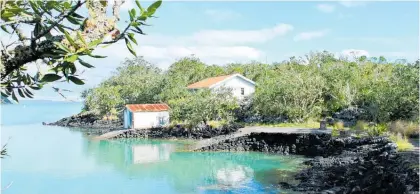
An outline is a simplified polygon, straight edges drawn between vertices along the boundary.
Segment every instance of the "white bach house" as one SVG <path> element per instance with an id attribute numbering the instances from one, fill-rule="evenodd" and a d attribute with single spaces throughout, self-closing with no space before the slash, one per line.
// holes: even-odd
<path id="1" fill-rule="evenodd" d="M 124 128 L 137 129 L 159 127 L 167 126 L 169 123 L 169 106 L 166 104 L 129 104 L 125 106 L 124 115 Z"/>
<path id="2" fill-rule="evenodd" d="M 242 99 L 246 96 L 253 94 L 255 91 L 255 82 L 245 77 L 240 74 L 230 74 L 232 75 L 227 75 L 215 77 L 211 77 L 189 85 L 186 87 L 191 90 L 197 90 L 205 88 L 207 88 L 213 91 L 217 91 L 219 89 L 223 88 L 227 88 L 231 89 L 233 96 L 237 98 L 238 99 Z"/>

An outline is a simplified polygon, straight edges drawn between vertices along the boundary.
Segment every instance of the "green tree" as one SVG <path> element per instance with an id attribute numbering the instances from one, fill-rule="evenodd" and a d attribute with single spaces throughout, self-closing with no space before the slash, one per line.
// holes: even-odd
<path id="1" fill-rule="evenodd" d="M 156 1 L 144 9 L 137 0 L 136 3 L 137 7 L 129 10 L 129 20 L 123 29 L 118 29 L 117 24 L 120 19 L 120 8 L 124 1 L 114 1 L 112 8 L 112 15 L 107 13 L 108 1 L 85 0 L 69 1 L 44 1 L 22 0 L 18 1 L 1 1 L 1 29 L 17 40 L 7 45 L 2 44 L 1 53 L 1 95 L 7 97 L 11 96 L 14 100 L 18 101 L 17 94 L 22 98 L 28 97 L 33 98 L 32 90 L 39 90 L 46 83 L 64 80 L 81 86 L 85 83 L 79 77 L 78 67 L 83 66 L 89 68 L 94 67 L 85 61 L 85 57 L 102 58 L 107 56 L 98 56 L 92 53 L 99 45 L 109 45 L 124 40 L 129 51 L 134 55 L 136 54 L 132 47 L 132 43 L 137 44 L 135 34 L 144 34 L 142 28 L 147 20 L 153 16 L 161 4 L 161 0 Z M 48 69 L 50 73 L 43 75 L 39 72 L 34 75 L 30 75 L 27 70 L 29 65 L 37 61 L 41 61 Z M 80 9 L 85 5 L 88 11 L 87 15 L 82 15 Z M 31 33 L 24 33 L 24 29 L 31 28 Z"/>
<path id="2" fill-rule="evenodd" d="M 325 87 L 325 79 L 317 73 L 317 68 L 299 65 L 292 65 L 290 66 L 284 66 L 275 78 L 268 79 L 264 79 L 264 81 L 258 84 L 254 99 L 255 109 L 262 115 L 267 117 L 278 116 L 286 116 L 293 122 L 300 122 L 312 117 L 315 117 L 321 113 L 323 104 L 322 93 Z"/>
<path id="3" fill-rule="evenodd" d="M 188 95 L 188 92 L 186 87 L 187 85 L 201 80 L 206 78 L 205 71 L 207 66 L 197 58 L 193 56 L 189 57 L 186 57 L 179 60 L 174 63 L 170 66 L 165 74 L 165 79 L 163 91 L 160 97 L 165 101 L 172 99 L 182 98 Z"/>
<path id="4" fill-rule="evenodd" d="M 99 87 L 87 90 L 83 92 L 82 97 L 85 98 L 85 110 L 95 110 L 99 112 L 103 115 L 109 111 L 111 105 L 119 111 L 123 109 L 124 104 L 149 103 L 155 103 L 160 101 L 160 94 L 162 91 L 163 85 L 163 78 L 161 70 L 143 59 L 142 57 L 136 57 L 132 59 L 126 59 L 122 64 L 122 66 L 117 68 L 117 69 L 110 78 L 101 83 Z M 106 104 L 105 106 L 99 105 L 98 101 Z M 109 100 L 111 100 L 110 104 L 104 103 Z M 115 98 L 109 98 L 115 95 Z"/>
<path id="5" fill-rule="evenodd" d="M 117 108 L 122 106 L 124 102 L 124 101 L 120 94 L 121 86 L 107 86 L 105 87 L 99 87 L 92 90 L 91 91 L 91 95 L 88 95 L 86 99 L 86 105 L 92 110 L 97 110 L 101 116 L 102 115 L 107 116 L 108 119 L 112 116 L 117 116 L 118 111 Z"/>
<path id="6" fill-rule="evenodd" d="M 207 125 L 208 121 L 215 120 L 219 120 L 234 121 L 233 112 L 238 106 L 237 102 L 232 96 L 230 91 L 226 89 L 222 89 L 216 92 L 213 92 L 208 89 L 203 89 L 195 92 L 187 97 L 180 100 L 173 101 L 170 103 L 172 108 L 173 117 L 178 120 L 186 122 L 190 124 L 195 125 L 201 123 Z"/>

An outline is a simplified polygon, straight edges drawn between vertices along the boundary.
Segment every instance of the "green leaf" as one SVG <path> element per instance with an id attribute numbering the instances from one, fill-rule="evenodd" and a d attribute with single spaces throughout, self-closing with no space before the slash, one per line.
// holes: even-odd
<path id="1" fill-rule="evenodd" d="M 12 99 L 16 101 L 17 102 L 19 102 L 16 96 L 14 90 L 12 93 Z"/>
<path id="2" fill-rule="evenodd" d="M 6 11 L 2 13 L 1 16 L 2 20 L 4 17 L 4 19 L 9 18 L 15 15 L 11 12 L 6 12 Z"/>
<path id="3" fill-rule="evenodd" d="M 25 90 L 27 94 L 28 92 L 28 94 L 33 95 L 33 94 L 29 89 L 25 88 L 24 87 L 24 92 Z"/>
<path id="4" fill-rule="evenodd" d="M 99 38 L 99 39 L 93 41 L 88 44 L 89 49 L 90 48 L 95 47 L 103 41 L 103 38 Z"/>
<path id="5" fill-rule="evenodd" d="M 135 56 L 137 56 L 134 50 L 135 49 L 133 49 L 131 44 L 127 38 L 125 38 L 126 45 L 130 52 Z"/>
<path id="6" fill-rule="evenodd" d="M 147 16 L 141 15 L 143 16 L 139 16 L 137 19 L 137 20 L 146 21 L 147 20 Z"/>
<path id="7" fill-rule="evenodd" d="M 58 24 L 60 25 L 57 25 L 58 30 L 63 33 L 65 33 L 65 31 L 63 27 L 60 27 L 63 25 Z"/>
<path id="8" fill-rule="evenodd" d="M 72 17 L 77 18 L 83 19 L 84 17 L 74 12 L 74 13 L 71 14 Z"/>
<path id="9" fill-rule="evenodd" d="M 34 86 L 29 86 L 31 89 L 36 90 L 40 90 L 41 88 L 42 87 Z"/>
<path id="10" fill-rule="evenodd" d="M 82 24 L 75 18 L 71 16 L 68 16 L 67 19 L 70 23 L 77 25 L 78 25 Z"/>
<path id="11" fill-rule="evenodd" d="M 11 33 L 7 30 L 6 26 L 1 26 L 1 29 L 7 33 L 9 33 L 9 34 Z"/>
<path id="12" fill-rule="evenodd" d="M 70 63 L 73 63 L 78 59 L 78 55 L 72 55 L 72 56 L 64 58 L 64 60 Z"/>
<path id="13" fill-rule="evenodd" d="M 101 6 L 105 6 L 103 7 L 107 6 L 107 1 L 105 0 L 103 0 L 99 2 L 103 5 Z"/>
<path id="14" fill-rule="evenodd" d="M 129 39 L 137 45 L 137 42 L 134 36 L 134 33 L 128 33 L 128 35 Z"/>
<path id="15" fill-rule="evenodd" d="M 63 77 L 56 74 L 45 74 L 41 80 L 41 82 L 53 82 L 58 80 L 62 78 Z"/>
<path id="16" fill-rule="evenodd" d="M 77 44 L 75 44 L 74 40 L 73 40 L 68 32 L 64 30 L 64 33 L 66 38 L 73 47 L 77 47 Z"/>
<path id="17" fill-rule="evenodd" d="M 37 35 L 41 32 L 42 28 L 43 27 L 39 24 L 41 23 L 36 23 L 35 27 L 34 28 L 34 35 L 37 36 L 39 36 Z"/>
<path id="18" fill-rule="evenodd" d="M 32 78 L 28 73 L 26 76 L 27 80 L 27 83 L 24 83 L 28 85 L 32 84 Z"/>
<path id="19" fill-rule="evenodd" d="M 33 94 L 32 94 L 28 92 L 30 90 L 24 89 L 23 91 L 26 96 L 30 98 L 33 98 Z"/>
<path id="20" fill-rule="evenodd" d="M 32 1 L 29 1 L 30 6 L 31 6 L 33 11 L 34 11 L 36 15 L 40 15 L 40 13 L 38 9 L 38 7 L 35 2 L 34 4 L 34 1 L 30 0 Z"/>
<path id="21" fill-rule="evenodd" d="M 58 46 L 60 49 L 69 53 L 71 53 L 70 49 L 66 46 L 63 44 L 59 42 L 54 42 L 54 44 Z"/>
<path id="22" fill-rule="evenodd" d="M 89 64 L 89 63 L 86 62 L 79 58 L 79 63 L 84 66 L 88 68 L 94 68 L 94 66 Z"/>
<path id="23" fill-rule="evenodd" d="M 145 35 L 147 34 L 143 33 L 143 32 L 139 27 L 135 27 L 135 29 L 138 31 L 132 30 L 140 34 Z"/>
<path id="24" fill-rule="evenodd" d="M 78 85 L 84 85 L 84 82 L 78 78 L 74 76 L 68 76 L 68 79 L 74 83 Z"/>
<path id="25" fill-rule="evenodd" d="M 1 96 L 5 97 L 9 97 L 8 96 L 6 93 L 2 92 L 1 91 Z"/>
<path id="26" fill-rule="evenodd" d="M 142 6 L 141 6 L 139 1 L 137 0 L 135 0 L 135 2 L 138 8 L 141 10 L 143 9 Z"/>
<path id="27" fill-rule="evenodd" d="M 129 11 L 130 22 L 131 20 L 132 22 L 135 16 L 135 9 L 134 8 L 130 10 Z"/>
<path id="28" fill-rule="evenodd" d="M 24 96 L 22 89 L 21 91 L 21 88 L 18 88 L 18 92 L 19 96 L 22 96 L 20 97 L 25 98 L 25 94 Z"/>
<path id="29" fill-rule="evenodd" d="M 73 74 L 75 74 L 77 70 L 74 64 L 70 64 L 69 67 L 71 74 L 75 75 Z"/>
<path id="30" fill-rule="evenodd" d="M 136 27 L 140 25 L 140 23 L 136 22 L 135 23 L 134 21 L 130 23 L 131 26 Z"/>
<path id="31" fill-rule="evenodd" d="M 86 24 L 88 18 L 86 18 L 81 25 L 80 29 L 81 27 L 81 31 L 84 31 Z"/>
<path id="32" fill-rule="evenodd" d="M 155 2 L 147 8 L 147 12 L 149 16 L 152 16 L 160 6 L 161 6 L 162 2 L 163 1 L 159 0 Z"/>
<path id="33" fill-rule="evenodd" d="M 98 55 L 88 54 L 88 56 L 95 58 L 105 58 L 108 56 L 102 56 Z"/>
<path id="34" fill-rule="evenodd" d="M 80 32 L 81 31 L 77 31 L 77 37 L 81 40 L 84 45 L 88 45 L 87 44 L 84 38 Z"/>

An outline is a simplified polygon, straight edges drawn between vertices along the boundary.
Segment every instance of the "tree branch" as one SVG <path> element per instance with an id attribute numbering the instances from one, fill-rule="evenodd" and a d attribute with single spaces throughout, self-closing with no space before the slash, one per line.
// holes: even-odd
<path id="1" fill-rule="evenodd" d="M 100 44 L 112 44 L 117 42 L 125 36 L 123 35 L 127 32 L 131 25 L 128 25 L 124 30 L 118 37 L 111 41 L 103 42 Z"/>
<path id="2" fill-rule="evenodd" d="M 19 68 L 27 63 L 31 62 L 44 58 L 43 54 L 47 53 L 51 53 L 54 48 L 56 48 L 53 42 L 59 41 L 63 40 L 64 36 L 56 36 L 49 40 L 45 40 L 38 43 L 36 49 L 32 49 L 31 46 L 24 46 L 20 45 L 14 48 L 12 56 L 6 55 L 7 51 L 2 49 L 1 61 L 4 66 L 4 70 L 1 74 L 1 80 L 4 80 L 6 76 L 7 76 L 15 70 Z"/>
<path id="3" fill-rule="evenodd" d="M 66 12 L 61 13 L 57 18 L 57 20 L 51 24 L 48 28 L 41 32 L 36 36 L 35 35 L 34 40 L 36 40 L 46 35 L 52 29 L 58 25 L 60 23 L 67 17 L 73 13 L 85 3 L 87 1 L 83 1 L 83 2 L 79 0 L 76 5 L 72 7 L 72 9 Z"/>

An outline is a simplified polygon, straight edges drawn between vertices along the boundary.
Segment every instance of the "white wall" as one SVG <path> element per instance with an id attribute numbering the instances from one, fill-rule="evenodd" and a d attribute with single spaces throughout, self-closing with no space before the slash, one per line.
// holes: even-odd
<path id="1" fill-rule="evenodd" d="M 231 88 L 232 90 L 233 95 L 239 99 L 243 99 L 242 98 L 251 94 L 255 92 L 255 85 L 241 78 L 236 76 L 227 80 L 221 84 L 217 85 L 212 89 L 215 90 L 219 89 L 223 87 L 227 88 Z M 241 88 L 244 88 L 244 95 L 241 95 Z"/>
<path id="2" fill-rule="evenodd" d="M 169 113 L 168 111 L 165 111 L 161 112 L 137 112 L 133 113 L 133 116 L 134 124 L 133 128 L 146 128 L 157 127 L 160 125 L 159 122 L 159 117 L 163 117 L 164 119 L 165 124 L 168 125 L 169 123 Z"/>

